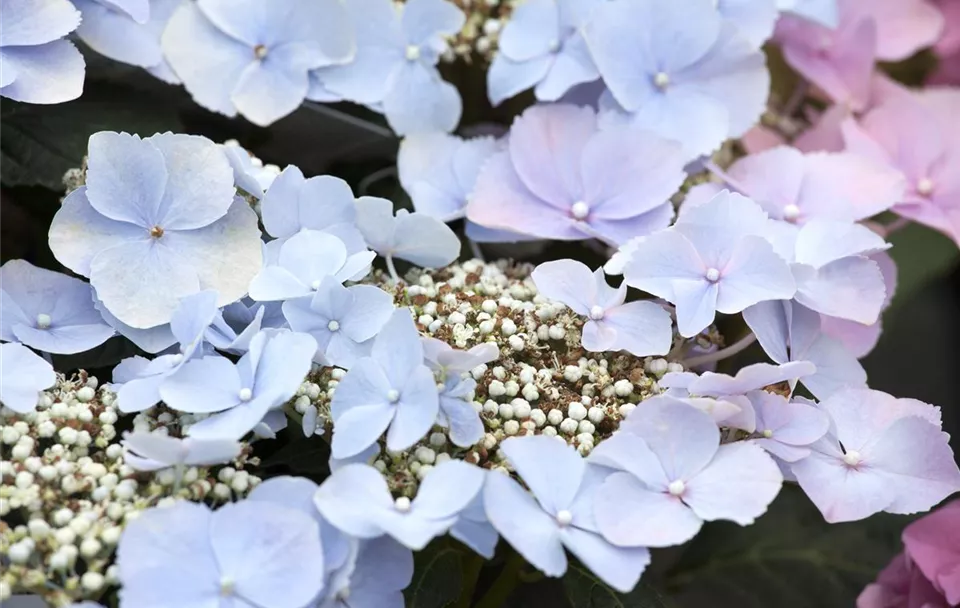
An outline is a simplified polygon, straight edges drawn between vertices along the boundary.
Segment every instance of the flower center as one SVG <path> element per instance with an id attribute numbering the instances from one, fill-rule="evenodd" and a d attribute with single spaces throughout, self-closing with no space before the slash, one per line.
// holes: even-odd
<path id="1" fill-rule="evenodd" d="M 315 291 L 318 290 L 321 284 L 321 282 L 318 278 L 318 280 L 314 280 L 311 284 L 311 289 Z"/>
<path id="2" fill-rule="evenodd" d="M 579 220 L 583 220 L 588 216 L 590 211 L 589 206 L 585 202 L 581 201 L 577 201 L 572 205 L 571 209 L 571 213 L 573 217 Z"/>
<path id="3" fill-rule="evenodd" d="M 772 430 L 768 429 L 764 429 L 761 434 L 765 438 L 771 438 L 774 434 Z"/>
<path id="4" fill-rule="evenodd" d="M 350 595 L 350 590 L 349 586 L 345 586 L 336 592 L 336 598 L 340 601 L 344 601 L 348 599 Z"/>
<path id="5" fill-rule="evenodd" d="M 668 74 L 662 71 L 655 74 L 653 78 L 653 82 L 656 87 L 662 90 L 666 89 L 670 83 L 670 78 Z"/>
<path id="6" fill-rule="evenodd" d="M 249 401 L 252 397 L 252 392 L 250 388 L 242 388 L 239 392 L 238 396 L 241 401 L 245 402 Z"/>
<path id="7" fill-rule="evenodd" d="M 235 590 L 235 582 L 233 578 L 225 575 L 226 576 L 221 577 L 219 584 L 220 584 L 220 595 L 223 597 L 228 597 L 233 595 Z"/>
<path id="8" fill-rule="evenodd" d="M 556 521 L 561 527 L 565 527 L 571 523 L 573 518 L 572 513 L 568 510 L 560 510 L 556 516 Z"/>
<path id="9" fill-rule="evenodd" d="M 52 321 L 50 315 L 43 313 L 37 314 L 36 320 L 37 328 L 42 329 L 48 329 L 51 325 Z"/>
<path id="10" fill-rule="evenodd" d="M 549 45 L 549 49 L 551 53 L 555 53 L 559 50 L 560 46 L 560 42 L 556 39 L 552 39 Z"/>
<path id="11" fill-rule="evenodd" d="M 182 362 L 185 355 L 178 353 L 172 356 L 174 357 L 170 360 L 172 360 L 174 364 L 178 364 Z"/>
<path id="12" fill-rule="evenodd" d="M 421 55 L 420 47 L 416 45 L 407 45 L 405 52 L 406 59 L 409 61 L 415 61 L 419 59 Z"/>
<path id="13" fill-rule="evenodd" d="M 598 305 L 593 305 L 589 311 L 589 315 L 590 319 L 595 320 L 599 320 L 603 319 L 605 311 L 602 307 Z"/>
<path id="14" fill-rule="evenodd" d="M 409 498 L 404 496 L 400 496 L 395 501 L 395 508 L 398 512 L 405 513 L 409 512 L 411 506 L 411 502 Z"/>
<path id="15" fill-rule="evenodd" d="M 268 50 L 266 46 L 262 44 L 259 44 L 254 47 L 254 56 L 259 60 L 264 59 L 268 53 Z"/>
<path id="16" fill-rule="evenodd" d="M 928 196 L 933 192 L 934 186 L 933 182 L 930 178 L 924 177 L 917 182 L 916 189 L 919 194 L 923 196 Z"/>
<path id="17" fill-rule="evenodd" d="M 329 331 L 334 332 L 338 331 L 340 329 L 340 325 L 338 321 L 334 320 L 330 320 L 327 326 Z"/>
<path id="18" fill-rule="evenodd" d="M 861 463 L 862 459 L 861 455 L 857 451 L 853 450 L 849 450 L 844 455 L 843 459 L 846 464 L 851 467 L 855 467 Z"/>
<path id="19" fill-rule="evenodd" d="M 150 229 L 149 233 L 151 237 L 160 239 L 164 234 L 164 229 L 158 225 L 156 225 Z"/>
<path id="20" fill-rule="evenodd" d="M 708 281 L 712 283 L 717 282 L 720 278 L 720 272 L 718 269 L 711 267 L 705 272 L 705 277 Z"/>
<path id="21" fill-rule="evenodd" d="M 680 496 L 684 493 L 685 489 L 685 483 L 681 480 L 675 480 L 668 485 L 668 491 L 671 495 L 676 496 Z"/>
<path id="22" fill-rule="evenodd" d="M 796 222 L 799 218 L 801 212 L 798 206 L 794 204 L 789 204 L 784 207 L 783 212 L 783 216 L 785 221 L 791 222 Z"/>
<path id="23" fill-rule="evenodd" d="M 399 401 L 400 396 L 399 392 L 395 389 L 390 389 L 387 393 L 386 397 L 387 397 L 388 401 L 392 403 Z"/>

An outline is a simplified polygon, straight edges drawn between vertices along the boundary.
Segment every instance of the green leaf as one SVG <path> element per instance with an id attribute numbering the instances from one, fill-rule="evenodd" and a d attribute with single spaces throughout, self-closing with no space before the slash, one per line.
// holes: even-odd
<path id="1" fill-rule="evenodd" d="M 889 240 L 893 245 L 889 253 L 896 263 L 898 271 L 898 287 L 892 303 L 891 310 L 914 294 L 926 284 L 950 271 L 960 260 L 960 249 L 956 243 L 946 236 L 934 230 L 918 224 L 911 224 L 889 236 Z M 885 319 L 895 319 L 897 315 L 885 315 Z"/>
<path id="2" fill-rule="evenodd" d="M 415 569 L 412 582 L 404 592 L 407 608 L 443 608 L 450 605 L 459 598 L 463 584 L 462 570 L 464 558 L 463 551 L 441 539 L 430 544 L 422 551 L 415 553 Z"/>
<path id="3" fill-rule="evenodd" d="M 63 191 L 62 177 L 68 169 L 80 167 L 87 148 L 88 137 L 99 130 L 124 131 L 146 136 L 165 131 L 181 131 L 182 127 L 176 114 L 168 108 L 159 107 L 122 89 L 111 88 L 101 94 L 86 96 L 68 103 L 52 105 L 21 104 L 4 100 L 0 109 L 3 136 L 0 142 L 0 180 L 5 186 L 28 185 L 40 185 L 58 191 Z"/>
<path id="4" fill-rule="evenodd" d="M 828 524 L 799 488 L 788 485 L 766 513 L 751 526 L 743 527 L 727 522 L 707 524 L 687 549 L 679 562 L 669 573 L 666 581 L 671 598 L 682 608 L 770 608 L 814 608 L 853 606 L 859 593 L 900 549 L 899 535 L 909 518 L 881 513 L 861 522 Z"/>
<path id="5" fill-rule="evenodd" d="M 587 569 L 579 564 L 571 563 L 563 579 L 563 583 L 566 594 L 572 608 L 666 608 L 670 605 L 655 589 L 641 581 L 634 590 L 627 594 L 620 594 L 610 588 Z"/>

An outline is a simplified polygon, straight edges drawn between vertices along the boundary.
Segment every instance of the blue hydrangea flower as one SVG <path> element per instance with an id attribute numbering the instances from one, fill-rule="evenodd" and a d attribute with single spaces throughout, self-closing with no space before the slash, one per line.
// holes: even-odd
<path id="1" fill-rule="evenodd" d="M 173 340 L 180 343 L 179 352 L 158 356 L 151 360 L 138 356 L 123 359 L 113 370 L 114 389 L 117 394 L 118 409 L 126 413 L 142 411 L 157 404 L 161 400 L 159 387 L 166 378 L 177 371 L 193 357 L 209 353 L 209 347 L 205 348 L 205 336 L 210 325 L 218 314 L 215 292 L 206 291 L 184 298 L 173 315 L 169 327 Z"/>
<path id="2" fill-rule="evenodd" d="M 608 285 L 602 268 L 592 272 L 585 264 L 572 260 L 557 260 L 541 264 L 530 274 L 538 291 L 544 296 L 564 303 L 577 313 L 588 317 L 582 331 L 581 343 L 588 352 L 599 352 L 625 350 L 639 357 L 668 354 L 673 342 L 672 321 L 669 313 L 659 304 L 649 301 L 637 301 L 626 303 L 627 287 L 625 282 L 618 288 L 613 288 Z"/>
<path id="3" fill-rule="evenodd" d="M 237 188 L 259 200 L 263 197 L 264 192 L 279 175 L 280 171 L 276 165 L 264 165 L 261 160 L 254 157 L 235 140 L 229 140 L 221 144 L 221 148 L 226 156 L 233 170 L 235 183 Z"/>
<path id="4" fill-rule="evenodd" d="M 194 437 L 239 439 L 254 428 L 271 410 L 281 406 L 294 395 L 310 369 L 313 356 L 316 351 L 316 341 L 309 335 L 285 331 L 262 332 L 252 339 L 247 353 L 235 364 L 225 357 L 209 356 L 188 361 L 175 373 L 168 376 L 160 386 L 160 394 L 166 404 L 171 408 L 190 413 L 209 413 L 220 412 L 189 427 L 187 434 Z"/>
<path id="5" fill-rule="evenodd" d="M 135 432 L 125 434 L 122 444 L 125 448 L 124 463 L 139 471 L 155 471 L 175 466 L 180 471 L 185 466 L 204 466 L 228 462 L 234 459 L 240 454 L 242 447 L 240 443 L 234 440 L 218 439 L 177 438 L 156 432 Z"/>
<path id="6" fill-rule="evenodd" d="M 356 559 L 357 541 L 327 522 L 320 514 L 314 504 L 314 498 L 319 486 L 311 480 L 301 477 L 279 476 L 266 480 L 255 487 L 248 496 L 246 500 L 270 502 L 282 506 L 296 509 L 308 515 L 317 522 L 324 556 L 323 565 L 325 574 L 328 578 L 336 571 L 349 567 L 349 562 Z M 326 595 L 333 591 L 328 583 L 325 587 Z"/>
<path id="7" fill-rule="evenodd" d="M 444 37 L 456 34 L 464 24 L 465 16 L 457 6 L 446 0 L 410 0 L 398 5 L 390 0 L 353 0 L 346 4 L 357 33 L 357 51 L 353 62 L 320 70 L 314 74 L 324 98 L 333 95 L 375 108 L 384 114 L 391 128 L 399 135 L 425 131 L 452 131 L 461 119 L 461 100 L 456 87 L 442 80 L 436 66 L 446 45 Z"/>
<path id="8" fill-rule="evenodd" d="M 277 250 L 276 264 L 265 266 L 254 278 L 249 287 L 250 298 L 260 301 L 274 301 L 309 296 L 319 289 L 324 279 L 329 276 L 340 282 L 348 280 L 359 280 L 369 273 L 375 253 L 365 250 L 351 254 L 342 240 L 326 232 L 304 229 L 283 242 Z"/>
<path id="9" fill-rule="evenodd" d="M 95 307 L 90 285 L 72 277 L 36 267 L 24 260 L 10 260 L 0 268 L 0 295 L 3 305 L 3 314 L 0 320 L 0 340 L 21 342 L 40 351 L 58 354 L 69 354 L 82 352 L 98 346 L 115 334 L 114 329 L 107 324 Z"/>
<path id="10" fill-rule="evenodd" d="M 262 263 L 262 249 L 256 215 L 245 201 L 235 196 L 231 167 L 217 145 L 201 137 L 164 133 L 144 139 L 123 133 L 100 132 L 90 137 L 86 185 L 69 194 L 55 216 L 50 229 L 50 247 L 59 261 L 78 274 L 89 277 L 103 305 L 121 322 L 137 328 L 147 328 L 168 323 L 181 298 L 208 288 L 218 291 L 220 306 L 240 299 Z"/>
<path id="11" fill-rule="evenodd" d="M 19 413 L 27 413 L 35 410 L 40 392 L 56 383 L 56 375 L 50 363 L 20 343 L 5 343 L 0 345 L 0 396 L 0 404 Z"/>
<path id="12" fill-rule="evenodd" d="M 486 514 L 494 528 L 531 564 L 548 576 L 560 578 L 567 570 L 567 558 L 563 549 L 568 549 L 599 578 L 620 592 L 628 592 L 634 588 L 651 558 L 646 548 L 625 548 L 613 545 L 601 537 L 594 518 L 595 504 L 594 496 L 604 476 L 585 462 L 574 448 L 545 435 L 506 439 L 499 446 L 530 492 L 525 490 L 510 476 L 490 473 L 487 477 L 483 495 Z"/>
<path id="13" fill-rule="evenodd" d="M 681 2 L 662 2 L 658 0 L 626 0 L 603 3 L 585 28 L 584 36 L 608 90 L 601 98 L 600 105 L 610 123 L 631 122 L 682 144 L 689 160 L 712 151 L 728 138 L 741 136 L 756 123 L 766 106 L 770 80 L 762 52 L 743 38 L 732 23 L 725 22 L 709 0 L 692 0 Z"/>
<path id="14" fill-rule="evenodd" d="M 816 366 L 816 373 L 803 376 L 800 380 L 813 395 L 823 400 L 842 388 L 866 388 L 867 374 L 858 360 L 840 342 L 823 331 L 821 315 L 795 302 L 789 301 L 770 301 L 757 304 L 743 311 L 743 318 L 757 337 L 759 343 L 769 357 L 777 363 L 808 361 Z"/>
<path id="15" fill-rule="evenodd" d="M 443 381 L 439 396 L 439 405 L 440 409 L 436 423 L 442 427 L 447 428 L 451 442 L 460 447 L 470 447 L 476 444 L 484 437 L 485 428 L 478 411 L 474 407 L 472 397 L 476 388 L 476 381 L 471 378 L 461 378 L 456 375 L 450 375 Z"/>
<path id="16" fill-rule="evenodd" d="M 314 295 L 283 302 L 283 313 L 293 330 L 310 334 L 317 340 L 319 352 L 329 364 L 349 369 L 358 358 L 369 355 L 373 338 L 390 318 L 395 309 L 392 296 L 377 287 L 365 285 L 344 286 L 335 278 L 328 276 L 323 279 L 319 288 Z"/>
<path id="17" fill-rule="evenodd" d="M 267 302 L 263 303 L 241 300 L 225 307 L 217 313 L 203 338 L 218 350 L 238 355 L 246 352 L 253 337 L 263 329 L 278 329 L 288 327 L 279 302 Z"/>
<path id="18" fill-rule="evenodd" d="M 669 201 L 685 179 L 685 162 L 680 145 L 641 128 L 600 130 L 596 112 L 591 108 L 563 104 L 534 106 L 526 110 L 512 125 L 506 148 L 494 154 L 481 169 L 467 207 L 467 219 L 485 227 L 518 232 L 540 238 L 575 240 L 597 238 L 616 244 L 667 227 L 675 213 Z"/>
<path id="19" fill-rule="evenodd" d="M 393 269 L 393 258 L 402 259 L 423 267 L 438 268 L 448 265 L 459 256 L 461 244 L 455 233 L 444 223 L 431 216 L 421 213 L 410 213 L 403 209 L 398 210 L 394 217 L 393 204 L 385 199 L 374 197 L 361 197 L 357 202 L 357 225 L 369 247 L 385 258 L 392 275 L 397 278 Z"/>
<path id="20" fill-rule="evenodd" d="M 288 238 L 305 229 L 322 231 L 340 224 L 354 224 L 356 217 L 355 198 L 349 185 L 340 178 L 327 175 L 316 176 L 306 179 L 298 168 L 292 165 L 287 167 L 272 183 L 264 196 L 261 206 L 261 214 L 266 232 L 277 239 Z"/>
<path id="21" fill-rule="evenodd" d="M 0 28 L 0 96 L 28 103 L 53 104 L 75 99 L 82 94 L 85 68 L 84 60 L 72 43 L 62 38 L 76 29 L 80 22 L 80 13 L 66 0 L 10 0 L 4 2 L 3 19 Z"/>
<path id="22" fill-rule="evenodd" d="M 750 440 L 780 460 L 787 462 L 796 462 L 810 454 L 809 446 L 824 436 L 829 429 L 830 419 L 813 405 L 797 401 L 789 401 L 786 397 L 762 390 L 747 393 L 755 412 L 756 418 L 756 436 Z"/>
<path id="23" fill-rule="evenodd" d="M 117 550 L 117 562 L 122 589 L 120 605 L 126 608 L 165 608 L 171 606 L 268 606 L 272 608 L 301 608 L 309 604 L 323 591 L 323 553 L 318 526 L 314 519 L 297 509 L 265 501 L 247 501 L 226 504 L 212 512 L 208 506 L 183 500 L 169 507 L 147 509 L 124 529 Z"/>
<path id="24" fill-rule="evenodd" d="M 778 3 L 785 0 L 716 0 L 714 3 L 718 12 L 724 20 L 733 24 L 741 35 L 755 48 L 759 48 L 772 36 L 776 22 L 779 16 Z"/>
<path id="25" fill-rule="evenodd" d="M 387 448 L 394 451 L 407 449 L 424 436 L 436 421 L 439 408 L 438 391 L 433 373 L 424 363 L 423 347 L 408 308 L 401 308 L 394 311 L 375 339 L 369 356 L 358 359 L 337 386 L 331 404 L 331 411 L 334 422 L 332 445 L 332 457 L 339 459 L 355 455 L 374 444 L 386 430 Z"/>
<path id="26" fill-rule="evenodd" d="M 691 372 L 672 372 L 664 375 L 658 383 L 663 388 L 670 389 L 666 394 L 677 395 L 676 391 L 681 390 L 690 395 L 717 397 L 746 395 L 747 393 L 784 382 L 788 382 L 792 388 L 797 381 L 811 375 L 816 371 L 816 367 L 809 361 L 793 361 L 779 365 L 773 365 L 766 363 L 758 363 L 743 367 L 733 376 L 709 371 L 698 374 Z"/>
<path id="27" fill-rule="evenodd" d="M 594 512 L 598 529 L 608 541 L 627 547 L 662 547 L 680 544 L 692 538 L 706 521 L 725 520 L 747 525 L 764 513 L 781 488 L 783 479 L 779 467 L 759 446 L 744 442 L 720 445 L 720 431 L 710 416 L 685 404 L 660 401 L 636 409 L 622 424 L 619 432 L 596 447 L 588 460 L 594 464 L 619 471 L 606 477 L 596 493 Z"/>
<path id="28" fill-rule="evenodd" d="M 770 223 L 762 209 L 749 198 L 723 191 L 706 204 L 684 209 L 673 227 L 646 237 L 636 244 L 631 257 L 624 269 L 625 283 L 670 301 L 675 304 L 679 333 L 685 337 L 694 337 L 714 322 L 716 312 L 735 314 L 758 302 L 792 298 L 796 291 L 796 284 L 789 266 L 764 238 Z"/>
<path id="29" fill-rule="evenodd" d="M 487 559 L 492 559 L 494 555 L 499 536 L 495 528 L 490 524 L 485 511 L 482 491 L 460 513 L 456 523 L 449 531 L 450 535 L 469 547 L 477 553 Z"/>
<path id="30" fill-rule="evenodd" d="M 394 499 L 382 474 L 373 467 L 363 464 L 350 464 L 339 469 L 323 482 L 314 497 L 315 505 L 326 519 L 340 530 L 359 538 L 373 538 L 386 534 L 410 549 L 420 550 L 434 538 L 447 532 L 456 521 L 459 514 L 480 491 L 484 483 L 484 470 L 462 461 L 451 460 L 435 466 L 421 482 L 416 497 L 412 500 L 404 496 Z"/>
<path id="31" fill-rule="evenodd" d="M 798 16 L 832 29 L 837 28 L 840 24 L 839 0 L 778 0 L 777 4 L 781 11 Z"/>
<path id="32" fill-rule="evenodd" d="M 178 79 L 164 57 L 160 44 L 161 35 L 175 9 L 180 5 L 180 0 L 71 0 L 82 14 L 82 20 L 76 31 L 77 36 L 95 51 L 117 61 L 142 67 L 155 76 L 171 84 L 180 84 Z"/>
<path id="33" fill-rule="evenodd" d="M 537 99 L 544 101 L 556 101 L 575 85 L 594 81 L 600 77 L 582 33 L 596 8 L 603 4 L 603 0 L 527 0 L 516 7 L 499 36 L 498 51 L 488 71 L 487 86 L 490 100 L 495 106 L 506 99 L 534 86 Z"/>
<path id="34" fill-rule="evenodd" d="M 309 85 L 308 71 L 321 67 L 343 63 L 351 59 L 355 51 L 352 29 L 345 5 L 337 0 L 202 0 L 182 4 L 172 16 L 162 36 L 162 47 L 169 63 L 198 104 L 231 117 L 239 113 L 255 124 L 265 126 L 291 113 L 304 101 Z"/>
<path id="35" fill-rule="evenodd" d="M 360 541 L 355 557 L 344 568 L 330 576 L 324 593 L 324 597 L 317 608 L 404 608 L 405 603 L 402 591 L 409 585 L 413 577 L 414 565 L 413 555 L 411 551 L 388 536 Z"/>
<path id="36" fill-rule="evenodd" d="M 500 355 L 499 347 L 493 342 L 486 342 L 475 346 L 465 351 L 454 348 L 446 342 L 430 337 L 422 337 L 422 341 L 425 361 L 433 370 L 439 373 L 442 377 L 457 376 L 464 374 L 479 366 L 497 360 Z"/>

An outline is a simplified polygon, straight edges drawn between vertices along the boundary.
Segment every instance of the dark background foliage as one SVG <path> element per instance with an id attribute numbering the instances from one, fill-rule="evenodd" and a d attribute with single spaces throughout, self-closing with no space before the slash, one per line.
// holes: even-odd
<path id="1" fill-rule="evenodd" d="M 726 523 L 708 524 L 697 538 L 686 546 L 657 551 L 641 585 L 630 595 L 615 594 L 575 561 L 561 582 L 530 572 L 501 544 L 501 554 L 487 564 L 450 538 L 439 540 L 417 555 L 416 573 L 407 594 L 408 605 L 417 608 L 468 607 L 666 608 L 735 607 L 830 608 L 851 606 L 859 592 L 900 548 L 899 534 L 910 517 L 881 515 L 863 522 L 829 525 L 797 488 L 787 487 L 757 524 L 746 528 Z M 267 163 L 298 165 L 308 175 L 331 173 L 348 180 L 358 193 L 377 194 L 408 206 L 393 169 L 398 142 L 378 117 L 347 108 L 309 104 L 265 130 L 199 109 L 180 88 L 167 86 L 134 69 L 89 56 L 85 93 L 79 100 L 55 106 L 33 106 L 0 101 L 0 205 L 0 253 L 3 261 L 21 257 L 41 266 L 62 270 L 47 247 L 47 229 L 61 197 L 63 172 L 81 164 L 89 135 L 100 130 L 130 131 L 145 136 L 164 131 L 198 133 L 217 141 L 236 139 Z M 943 406 L 944 428 L 954 436 L 954 450 L 960 453 L 960 356 L 960 271 L 956 244 L 929 230 L 914 225 L 894 235 L 892 253 L 900 270 L 900 287 L 884 319 L 884 334 L 877 349 L 864 360 L 873 388 Z M 322 438 L 305 439 L 294 428 L 261 453 L 263 475 L 298 474 L 320 481 L 327 475 L 328 450 Z M 465 123 L 493 120 L 506 124 L 517 108 L 489 109 L 478 70 L 450 75 L 466 94 Z M 95 352 L 60 358 L 54 363 L 63 371 L 84 367 L 108 379 L 110 366 L 133 352 L 128 344 L 116 338 Z M 547 257 L 586 257 L 591 254 L 577 245 L 548 248 Z M 762 358 L 762 352 L 753 348 L 732 363 L 737 366 Z M 897 66 L 909 81 L 916 73 Z"/>

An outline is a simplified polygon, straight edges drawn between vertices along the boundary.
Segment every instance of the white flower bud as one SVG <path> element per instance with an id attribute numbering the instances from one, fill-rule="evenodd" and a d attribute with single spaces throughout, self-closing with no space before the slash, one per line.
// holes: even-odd
<path id="1" fill-rule="evenodd" d="M 111 526 L 106 528 L 101 532 L 100 537 L 103 542 L 110 546 L 116 545 L 118 543 L 122 533 L 122 529 L 117 526 Z"/>
<path id="2" fill-rule="evenodd" d="M 603 408 L 594 406 L 589 408 L 587 414 L 588 420 L 595 424 L 601 423 L 605 418 L 606 414 Z"/>
<path id="3" fill-rule="evenodd" d="M 546 426 L 548 427 L 543 428 L 542 433 L 543 435 L 548 436 L 557 436 L 557 431 L 555 427 L 551 426 Z"/>
<path id="4" fill-rule="evenodd" d="M 238 493 L 245 493 L 249 488 L 249 474 L 244 471 L 238 471 L 237 473 L 231 481 L 230 485 L 233 490 Z"/>
<path id="5" fill-rule="evenodd" d="M 131 480 L 123 480 L 118 486 L 113 489 L 114 496 L 119 499 L 124 500 L 130 500 L 136 495 L 136 487 L 135 483 L 126 483 Z"/>
<path id="6" fill-rule="evenodd" d="M 83 589 L 89 592 L 95 592 L 100 590 L 103 586 L 105 581 L 103 575 L 99 573 L 91 571 L 88 571 L 83 574 L 80 582 Z"/>
<path id="7" fill-rule="evenodd" d="M 80 421 L 86 423 L 90 423 L 93 419 L 93 413 L 88 409 L 82 409 L 77 412 L 76 418 Z"/>
<path id="8" fill-rule="evenodd" d="M 490 314 L 494 314 L 498 309 L 498 305 L 496 301 L 487 299 L 483 301 L 481 305 L 481 309 L 486 313 Z"/>
<path id="9" fill-rule="evenodd" d="M 56 433 L 57 429 L 56 425 L 50 420 L 46 420 L 37 426 L 37 433 L 38 437 L 45 438 L 52 437 Z"/>
<path id="10" fill-rule="evenodd" d="M 499 405 L 498 412 L 499 417 L 508 420 L 514 418 L 514 409 L 512 403 L 505 403 Z"/>
<path id="11" fill-rule="evenodd" d="M 580 402 L 572 402 L 568 404 L 567 412 L 567 416 L 577 421 L 583 420 L 587 414 L 587 408 Z"/>
<path id="12" fill-rule="evenodd" d="M 587 434 L 592 436 L 595 431 L 595 427 L 593 423 L 588 420 L 581 420 L 578 426 L 578 432 L 580 433 Z"/>
<path id="13" fill-rule="evenodd" d="M 668 372 L 673 373 L 680 373 L 684 371 L 684 369 L 682 365 L 678 363 L 669 363 L 667 369 Z"/>
<path id="14" fill-rule="evenodd" d="M 15 564 L 23 564 L 30 560 L 33 550 L 33 546 L 23 542 L 17 542 L 10 546 L 7 553 L 11 562 Z"/>
<path id="15" fill-rule="evenodd" d="M 488 395 L 494 398 L 502 396 L 506 393 L 506 389 L 504 383 L 499 380 L 494 380 L 489 383 L 488 388 Z"/>
<path id="16" fill-rule="evenodd" d="M 508 435 L 516 435 L 519 431 L 520 427 L 520 423 L 515 420 L 507 420 L 503 427 L 504 432 Z"/>
<path id="17" fill-rule="evenodd" d="M 430 323 L 427 329 L 430 333 L 434 333 L 440 329 L 443 325 L 443 321 L 437 319 Z"/>
<path id="18" fill-rule="evenodd" d="M 551 425 L 555 426 L 560 424 L 564 420 L 564 415 L 562 411 L 558 409 L 551 409 L 547 414 L 547 420 Z"/>
<path id="19" fill-rule="evenodd" d="M 83 403 L 89 402 L 95 398 L 95 390 L 89 386 L 85 386 L 76 391 L 76 396 L 77 400 Z"/>
<path id="20" fill-rule="evenodd" d="M 436 459 L 436 454 L 434 450 L 425 446 L 419 446 L 415 452 L 415 456 L 420 463 L 425 464 L 433 464 Z"/>
<path id="21" fill-rule="evenodd" d="M 582 376 L 582 371 L 580 367 L 571 365 L 569 365 L 564 368 L 564 378 L 569 382 L 574 383 L 580 380 Z"/>
<path id="22" fill-rule="evenodd" d="M 496 436 L 491 433 L 486 433 L 483 440 L 483 445 L 485 449 L 490 450 L 496 446 L 498 442 Z"/>
<path id="23" fill-rule="evenodd" d="M 427 464 L 422 464 L 416 472 L 417 478 L 422 481 L 433 469 L 433 465 Z"/>
<path id="24" fill-rule="evenodd" d="M 520 389 L 519 385 L 516 381 L 512 380 L 508 380 L 504 385 L 505 389 L 505 394 L 509 397 L 515 397 L 519 393 Z"/>
<path id="25" fill-rule="evenodd" d="M 79 548 L 80 552 L 80 555 L 87 559 L 91 558 L 97 555 L 103 547 L 100 542 L 94 538 L 85 538 L 81 543 Z"/>
<path id="26" fill-rule="evenodd" d="M 51 532 L 51 529 L 48 523 L 42 519 L 33 519 L 28 522 L 27 526 L 31 537 L 36 541 L 37 541 L 47 538 Z"/>
<path id="27" fill-rule="evenodd" d="M 237 471 L 232 467 L 227 466 L 222 468 L 218 473 L 218 479 L 222 482 L 227 483 L 233 478 Z"/>
<path id="28" fill-rule="evenodd" d="M 54 538 L 59 545 L 72 545 L 76 538 L 76 533 L 69 527 L 58 528 L 54 533 Z"/>
<path id="29" fill-rule="evenodd" d="M 530 420 L 534 423 L 537 428 L 541 427 L 545 424 L 547 419 L 547 415 L 540 409 L 532 409 L 530 413 Z"/>
<path id="30" fill-rule="evenodd" d="M 627 403 L 619 406 L 619 413 L 622 418 L 626 418 L 632 410 L 633 411 L 636 407 L 636 405 L 632 403 Z"/>
<path id="31" fill-rule="evenodd" d="M 571 418 L 566 418 L 561 422 L 559 427 L 562 432 L 569 435 L 573 435 L 577 431 L 578 427 L 578 422 Z"/>
<path id="32" fill-rule="evenodd" d="M 90 530 L 92 523 L 85 515 L 79 515 L 71 520 L 69 527 L 78 535 L 84 535 Z"/>
<path id="33" fill-rule="evenodd" d="M 530 417 L 532 409 L 530 403 L 524 399 L 516 398 L 511 401 L 511 405 L 513 406 L 513 416 L 518 419 L 525 419 Z"/>
<path id="34" fill-rule="evenodd" d="M 30 457 L 32 451 L 32 447 L 23 443 L 18 443 L 13 446 L 10 452 L 10 455 L 14 460 L 21 461 L 25 460 Z"/>
<path id="35" fill-rule="evenodd" d="M 504 336 L 509 337 L 514 335 L 517 331 L 517 327 L 514 321 L 509 318 L 505 318 L 501 323 L 500 333 Z"/>
<path id="36" fill-rule="evenodd" d="M 221 500 L 229 500 L 232 496 L 230 488 L 226 484 L 222 483 L 216 483 L 213 488 L 213 492 L 214 496 Z"/>
<path id="37" fill-rule="evenodd" d="M 16 444 L 20 438 L 20 433 L 12 426 L 4 426 L 0 434 L 0 438 L 4 444 L 11 445 Z"/>
<path id="38" fill-rule="evenodd" d="M 550 339 L 555 340 L 563 340 L 566 336 L 566 330 L 562 326 L 558 325 L 550 326 L 548 334 Z"/>
<path id="39" fill-rule="evenodd" d="M 511 335 L 508 339 L 508 343 L 510 347 L 514 351 L 519 352 L 523 350 L 525 345 L 523 340 L 520 336 L 516 335 Z"/>
<path id="40" fill-rule="evenodd" d="M 429 442 L 432 446 L 437 447 L 441 447 L 446 444 L 447 439 L 445 434 L 440 432 L 433 432 L 429 437 Z"/>
<path id="41" fill-rule="evenodd" d="M 458 311 L 454 311 L 448 315 L 447 319 L 448 323 L 453 325 L 466 323 L 466 318 L 463 314 Z"/>
<path id="42" fill-rule="evenodd" d="M 51 554 L 49 558 L 48 563 L 51 569 L 57 571 L 61 571 L 66 570 L 69 566 L 69 559 L 66 553 L 61 549 Z"/>
<path id="43" fill-rule="evenodd" d="M 74 512 L 68 508 L 61 508 L 53 513 L 53 521 L 54 525 L 62 527 L 67 525 L 74 517 Z"/>
<path id="44" fill-rule="evenodd" d="M 625 397 L 629 395 L 633 392 L 634 388 L 633 384 L 629 381 L 625 379 L 621 379 L 614 383 L 614 390 L 616 395 L 621 397 Z"/>
<path id="45" fill-rule="evenodd" d="M 529 401 L 535 401 L 539 399 L 539 393 L 535 385 L 531 383 L 529 383 L 523 386 L 522 394 L 524 398 Z"/>

